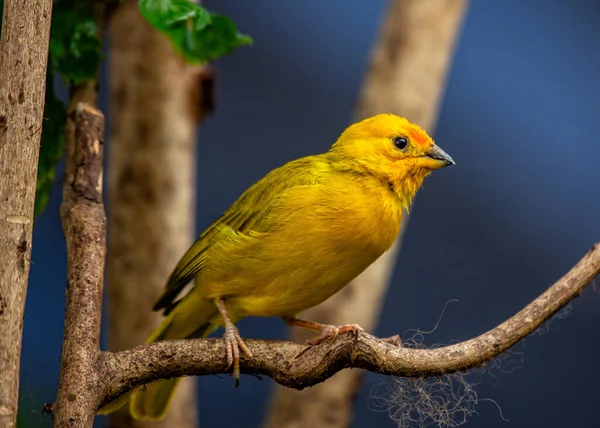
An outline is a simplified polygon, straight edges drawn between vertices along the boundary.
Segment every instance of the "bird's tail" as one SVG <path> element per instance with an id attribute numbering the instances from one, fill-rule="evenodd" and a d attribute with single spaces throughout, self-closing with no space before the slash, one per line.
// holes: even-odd
<path id="1" fill-rule="evenodd" d="M 163 321 L 146 342 L 150 343 L 162 340 L 170 340 L 206 337 L 219 326 L 209 322 L 219 312 L 211 300 L 203 298 L 192 292 L 183 299 Z M 134 419 L 153 420 L 160 420 L 165 416 L 167 409 L 180 378 L 156 381 L 139 388 L 133 390 L 101 408 L 97 413 L 105 415 L 116 411 L 128 401 L 130 413 Z"/>

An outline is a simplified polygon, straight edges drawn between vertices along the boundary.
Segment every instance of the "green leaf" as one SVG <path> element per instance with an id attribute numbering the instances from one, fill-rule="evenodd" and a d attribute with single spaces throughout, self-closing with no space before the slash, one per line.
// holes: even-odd
<path id="1" fill-rule="evenodd" d="M 93 13 L 91 1 L 65 0 L 57 0 L 53 7 L 49 51 L 51 63 L 66 84 L 72 83 L 76 85 L 86 79 L 95 77 L 99 66 L 103 59 L 101 42 L 97 36 L 97 28 Z"/>
<path id="2" fill-rule="evenodd" d="M 54 77 L 52 68 L 49 64 L 47 74 L 43 127 L 39 132 L 42 132 L 36 189 L 35 212 L 36 217 L 42 212 L 48 203 L 55 181 L 55 169 L 57 162 L 64 156 L 65 146 L 66 106 L 55 94 L 54 87 Z"/>
<path id="3" fill-rule="evenodd" d="M 199 5 L 189 0 L 140 0 L 139 5 L 141 14 L 146 20 L 170 39 L 176 51 L 183 55 L 188 62 L 197 64 L 207 62 L 229 53 L 239 46 L 251 44 L 252 40 L 249 36 L 239 33 L 234 23 L 227 17 L 211 13 Z"/>
<path id="4" fill-rule="evenodd" d="M 139 4 L 140 11 L 144 18 L 160 31 L 167 32 L 186 26 L 187 20 L 193 21 L 195 28 L 199 31 L 211 22 L 210 14 L 206 10 L 197 4 L 187 0 L 141 0 Z"/>

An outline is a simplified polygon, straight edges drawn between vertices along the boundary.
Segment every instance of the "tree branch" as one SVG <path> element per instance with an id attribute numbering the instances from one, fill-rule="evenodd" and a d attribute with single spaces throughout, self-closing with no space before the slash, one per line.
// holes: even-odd
<path id="1" fill-rule="evenodd" d="M 75 144 L 67 150 L 68 156 L 61 214 L 67 243 L 68 269 L 66 296 L 66 315 L 60 377 L 56 402 L 52 409 L 56 427 L 92 427 L 98 396 L 97 390 L 103 383 L 101 370 L 97 368 L 99 348 L 101 309 L 105 254 L 106 221 L 102 199 L 102 167 L 104 119 L 102 113 L 89 105 L 78 104 L 75 113 L 75 139 L 67 139 Z"/>
<path id="2" fill-rule="evenodd" d="M 245 340 L 253 355 L 252 359 L 242 358 L 241 366 L 242 372 L 270 376 L 278 383 L 289 388 L 302 389 L 324 381 L 344 368 L 359 368 L 386 375 L 412 377 L 433 376 L 465 370 L 482 365 L 504 352 L 531 333 L 583 291 L 600 272 L 600 244 L 596 244 L 565 276 L 521 311 L 497 327 L 475 338 L 456 344 L 434 349 L 412 349 L 398 346 L 365 333 L 356 340 L 349 335 L 339 336 L 334 343 L 324 343 L 313 347 L 297 357 L 306 347 L 292 342 Z M 99 402 L 104 405 L 134 387 L 156 380 L 184 376 L 197 376 L 226 373 L 225 349 L 223 339 L 198 339 L 194 340 L 163 341 L 116 353 L 103 353 L 100 360 L 103 387 L 100 392 Z"/>

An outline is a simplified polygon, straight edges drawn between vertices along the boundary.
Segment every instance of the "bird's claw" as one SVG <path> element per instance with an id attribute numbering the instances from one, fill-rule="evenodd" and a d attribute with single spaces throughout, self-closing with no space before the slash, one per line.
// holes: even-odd
<path id="1" fill-rule="evenodd" d="M 339 334 L 343 334 L 349 332 L 353 334 L 356 340 L 358 340 L 360 334 L 364 332 L 364 329 L 357 324 L 349 324 L 340 326 L 326 325 L 323 326 L 319 335 L 310 339 L 305 342 L 305 345 L 310 346 L 316 345 L 326 340 L 331 339 L 332 343 L 336 339 Z"/>
<path id="2" fill-rule="evenodd" d="M 227 361 L 227 365 L 226 369 L 229 370 L 233 365 L 233 372 L 232 374 L 235 380 L 235 386 L 239 386 L 240 368 L 240 348 L 248 357 L 252 357 L 252 353 L 241 337 L 237 328 L 232 324 L 228 324 L 225 328 L 224 338 L 226 346 Z"/>
<path id="3" fill-rule="evenodd" d="M 357 324 L 350 324 L 352 325 L 341 326 L 343 327 L 347 327 L 346 331 L 350 331 L 354 334 L 355 342 L 359 340 L 360 335 L 364 333 L 364 329 L 359 325 Z"/>
<path id="4" fill-rule="evenodd" d="M 304 344 L 305 346 L 293 359 L 297 359 L 309 350 L 313 346 L 317 345 L 329 339 L 333 342 L 341 334 L 349 332 L 353 334 L 356 341 L 365 330 L 357 324 L 348 324 L 343 326 L 325 325 L 323 326 L 319 335 L 310 339 L 306 340 Z"/>

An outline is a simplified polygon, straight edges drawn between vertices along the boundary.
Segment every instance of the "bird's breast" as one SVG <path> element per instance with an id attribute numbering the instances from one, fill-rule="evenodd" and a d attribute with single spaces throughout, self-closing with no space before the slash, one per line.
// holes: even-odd
<path id="1" fill-rule="evenodd" d="M 253 281 L 261 286 L 248 287 L 248 295 L 238 297 L 239 311 L 248 315 L 275 316 L 295 314 L 318 304 L 330 297 L 350 282 L 392 246 L 398 234 L 403 211 L 388 188 L 374 190 L 356 183 L 352 183 L 343 189 L 322 188 L 318 189 L 308 187 L 295 195 L 295 210 L 263 243 L 262 254 L 268 255 L 268 261 L 258 270 L 252 272 Z"/>

